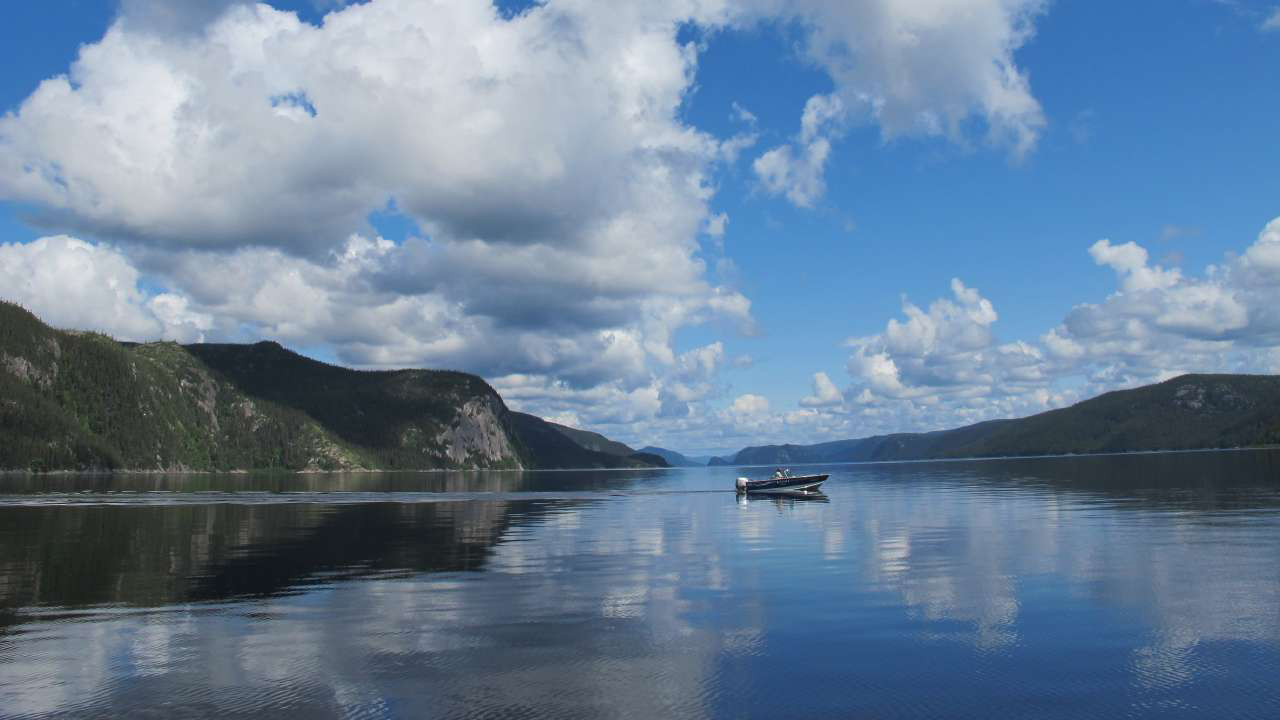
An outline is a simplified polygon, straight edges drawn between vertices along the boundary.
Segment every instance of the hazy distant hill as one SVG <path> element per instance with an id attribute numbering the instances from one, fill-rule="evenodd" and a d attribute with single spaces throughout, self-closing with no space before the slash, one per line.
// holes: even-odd
<path id="1" fill-rule="evenodd" d="M 664 459 L 670 466 L 677 467 L 691 467 L 706 466 L 706 461 L 700 462 L 693 458 L 688 457 L 676 451 L 666 449 L 653 446 L 642 447 L 639 452 L 658 456 Z"/>
<path id="2" fill-rule="evenodd" d="M 713 459 L 712 464 L 781 464 L 1054 454 L 1222 448 L 1280 444 L 1280 377 L 1252 375 L 1186 375 L 1155 385 L 1108 393 L 1069 407 L 1015 420 L 996 420 L 946 431 L 895 434 L 809 445 L 776 445 L 744 448 L 731 458 Z"/>
<path id="3" fill-rule="evenodd" d="M 597 453 L 580 447 L 540 418 L 509 412 L 498 393 L 477 376 L 457 372 L 420 370 L 368 372 L 328 365 L 293 353 L 275 343 L 180 345 L 173 343 L 121 344 L 101 334 L 54 330 L 17 305 L 0 302 L 0 469 L 142 469 L 146 470 L 519 468 L 654 466 L 661 461 Z"/>

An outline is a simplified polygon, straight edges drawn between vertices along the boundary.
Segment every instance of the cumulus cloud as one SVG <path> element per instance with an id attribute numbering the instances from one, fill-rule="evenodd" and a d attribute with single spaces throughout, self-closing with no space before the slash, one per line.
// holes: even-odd
<path id="1" fill-rule="evenodd" d="M 805 51 L 834 77 L 838 91 L 847 104 L 873 116 L 887 138 L 913 134 L 938 135 L 957 140 L 964 139 L 963 123 L 973 116 L 985 121 L 990 142 L 1008 147 L 1017 157 L 1032 150 L 1045 123 L 1039 103 L 1033 97 L 1026 74 L 1017 67 L 1013 53 L 1033 37 L 1035 21 L 1048 7 L 1043 0 L 948 0 L 926 3 L 901 0 L 883 0 L 867 3 L 812 3 L 797 10 L 796 14 L 813 28 Z"/>
<path id="2" fill-rule="evenodd" d="M 767 193 L 785 195 L 790 202 L 800 207 L 812 207 L 817 199 L 825 192 L 823 174 L 830 149 L 830 141 L 825 138 L 819 138 L 798 152 L 788 145 L 777 146 L 755 159 L 752 167 L 762 186 Z"/>
<path id="3" fill-rule="evenodd" d="M 890 319 L 881 333 L 850 340 L 848 403 L 840 403 L 838 389 L 820 372 L 814 379 L 814 394 L 799 401 L 808 412 L 780 416 L 819 437 L 847 437 L 885 432 L 947 428 L 998 417 L 1015 417 L 1061 406 L 1109 390 L 1155 382 L 1186 372 L 1275 372 L 1280 365 L 1280 226 L 1279 218 L 1270 221 L 1245 251 L 1209 268 L 1198 277 L 1152 263 L 1146 249 L 1136 243 L 1099 240 L 1088 249 L 1094 262 L 1115 272 L 1118 289 L 1100 302 L 1082 304 L 1070 310 L 1062 322 L 1033 341 L 1000 342 L 993 331 L 999 315 L 991 302 L 956 278 L 951 284 L 951 296 L 933 301 L 926 310 L 904 299 L 901 318 Z"/>
<path id="4" fill-rule="evenodd" d="M 1230 256 L 1221 264 L 1208 267 L 1202 277 L 1187 277 L 1178 270 L 1151 265 L 1144 249 L 1131 243 L 1115 246 L 1104 240 L 1094 245 L 1090 252 L 1098 263 L 1112 267 L 1120 279 L 1120 289 L 1102 302 L 1074 307 L 1061 324 L 1045 335 L 1045 345 L 1060 358 L 1093 365 L 1096 371 L 1132 383 L 1187 369 L 1262 370 L 1261 360 L 1280 340 L 1280 317 L 1274 309 L 1280 301 L 1280 218 L 1267 223 L 1254 242 L 1240 256 Z"/>
<path id="5" fill-rule="evenodd" d="M 794 204 L 801 207 L 811 207 L 825 192 L 824 172 L 831 149 L 831 135 L 843 114 L 844 106 L 838 97 L 830 95 L 815 95 L 807 101 L 802 117 L 800 134 L 794 145 L 780 145 L 762 154 L 753 162 L 753 169 L 763 188 L 771 194 L 783 194 Z"/>
<path id="6" fill-rule="evenodd" d="M 768 412 L 770 405 L 769 400 L 761 395 L 749 394 L 745 394 L 736 398 L 731 405 L 729 409 L 734 414 L 748 417 L 757 416 L 762 414 Z"/>
<path id="7" fill-rule="evenodd" d="M 158 337 L 186 340 L 199 340 L 210 319 L 191 312 L 184 298 L 166 292 L 149 297 L 138 288 L 139 273 L 126 257 L 114 248 L 94 245 L 68 236 L 41 237 L 28 244 L 0 244 L 0 299 L 19 303 L 56 327 L 96 330 L 126 340 L 152 339 Z"/>
<path id="8" fill-rule="evenodd" d="M 1104 299 L 1072 308 L 1060 323 L 1035 339 L 1002 341 L 995 332 L 1000 317 L 993 303 L 978 290 L 953 279 L 949 294 L 922 307 L 904 298 L 901 317 L 889 319 L 880 333 L 849 339 L 849 386 L 843 391 L 825 372 L 813 375 L 813 393 L 800 399 L 798 410 L 777 410 L 740 396 L 718 413 L 695 414 L 682 421 L 680 432 L 728 446 L 772 442 L 813 442 L 886 433 L 948 428 L 1000 417 L 1018 417 L 1070 404 L 1105 391 L 1160 381 L 1187 372 L 1280 372 L 1280 251 L 1280 217 L 1267 224 L 1249 247 L 1194 276 L 1152 262 L 1146 249 L 1136 244 L 1099 241 L 1088 249 L 1089 257 L 1115 274 L 1117 289 Z"/>
<path id="9" fill-rule="evenodd" d="M 699 237 L 723 238 L 728 216 L 709 212 L 714 169 L 754 141 L 749 133 L 722 141 L 684 124 L 677 112 L 696 72 L 696 49 L 676 41 L 680 21 L 724 25 L 725 10 L 680 2 L 614 8 L 553 2 L 507 18 L 489 4 L 379 0 L 335 10 L 317 26 L 264 4 L 207 0 L 174 3 L 128 0 L 102 40 L 85 46 L 67 74 L 48 79 L 13 112 L 0 118 L 0 197 L 31 204 L 43 223 L 111 245 L 72 244 L 110 253 L 124 298 L 115 304 L 84 302 L 82 316 L 49 314 L 57 322 L 103 329 L 128 338 L 278 339 L 296 347 L 328 347 L 343 363 L 369 367 L 418 365 L 456 367 L 511 381 L 518 403 L 535 410 L 574 412 L 564 398 L 616 403 L 586 415 L 617 418 L 684 412 L 715 383 L 690 369 L 708 362 L 676 353 L 672 337 L 683 326 L 719 320 L 751 332 L 750 300 L 732 287 L 712 283 L 699 253 Z M 376 237 L 366 218 L 391 203 L 417 225 L 421 235 L 397 244 Z M 137 288 L 143 277 L 172 291 L 149 297 Z M 22 290 L 28 300 L 51 289 Z"/>
<path id="10" fill-rule="evenodd" d="M 426 365 L 464 368 L 490 376 L 517 406 L 597 423 L 670 423 L 671 431 L 712 434 L 743 414 L 711 406 L 726 390 L 714 375 L 726 362 L 721 344 L 678 353 L 674 339 L 680 328 L 712 321 L 752 333 L 751 301 L 732 285 L 732 260 L 719 257 L 709 273 L 699 238 L 715 245 L 727 232 L 727 215 L 711 213 L 716 171 L 756 141 L 757 121 L 747 108 L 732 108 L 743 133 L 720 139 L 685 124 L 679 109 L 693 86 L 700 47 L 676 39 L 684 23 L 720 31 L 780 20 L 803 29 L 802 52 L 832 76 L 834 91 L 809 98 L 792 141 L 766 150 L 752 165 L 762 188 L 803 206 L 817 204 L 834 142 L 851 123 L 876 122 L 886 139 L 918 134 L 966 141 L 960 127 L 975 117 L 985 122 L 990 140 L 1020 155 L 1032 147 L 1044 119 L 1012 54 L 1028 40 L 1042 3 L 1027 0 L 857 3 L 676 0 L 618 5 L 549 2 L 508 17 L 487 3 L 380 0 L 336 7 L 317 25 L 263 4 L 225 0 L 123 0 L 120 16 L 98 42 L 86 44 L 66 74 L 47 79 L 17 108 L 0 118 L 0 199 L 22 202 L 64 237 L 3 250 L 13 278 L 42 263 L 78 267 L 83 303 L 51 285 L 9 283 L 12 294 L 56 323 L 101 329 L 122 337 L 227 340 L 277 338 L 296 347 L 327 347 L 344 363 L 372 367 Z M 919 373 L 940 372 L 938 352 L 910 363 L 888 346 L 867 356 L 883 382 L 910 388 Z M 378 237 L 366 219 L 391 203 L 420 230 L 397 244 Z M 786 422 L 810 422 L 810 407 Z M 832 399 L 825 385 L 812 397 Z"/>
<path id="11" fill-rule="evenodd" d="M 973 117 L 985 122 L 987 143 L 1006 148 L 1014 159 L 1024 158 L 1035 146 L 1046 123 L 1041 106 L 1031 92 L 1029 78 L 1015 63 L 1014 53 L 1034 36 L 1034 22 L 1047 8 L 1046 0 L 945 0 L 923 3 L 912 0 L 879 0 L 855 3 L 821 1 L 786 3 L 767 0 L 753 4 L 764 17 L 788 17 L 807 29 L 803 41 L 804 54 L 832 77 L 835 92 L 810 98 L 802 112 L 800 136 L 793 142 L 770 149 L 757 158 L 753 168 L 765 189 L 803 207 L 811 207 L 824 191 L 822 176 L 832 144 L 849 121 L 875 122 L 886 140 L 909 136 L 936 136 L 962 143 L 968 142 L 965 125 Z"/>
<path id="12" fill-rule="evenodd" d="M 757 394 L 747 393 L 737 396 L 725 409 L 701 419 L 703 427 L 699 429 L 705 434 L 709 429 L 715 434 L 725 438 L 732 437 L 745 439 L 762 437 L 771 432 L 776 432 L 777 428 L 769 427 L 777 421 L 770 412 L 771 404 L 768 398 Z"/>
<path id="13" fill-rule="evenodd" d="M 818 372 L 813 375 L 813 394 L 800 399 L 800 405 L 807 408 L 828 407 L 839 405 L 843 402 L 843 397 L 838 388 L 825 372 Z"/>
<path id="14" fill-rule="evenodd" d="M 1255 243 L 1249 247 L 1245 254 L 1244 265 L 1248 272 L 1256 274 L 1263 282 L 1276 279 L 1280 272 L 1280 217 L 1271 221 L 1260 234 Z"/>
<path id="15" fill-rule="evenodd" d="M 1047 407 L 1052 396 L 1034 391 L 1045 389 L 1042 349 L 1024 342 L 997 343 L 992 329 L 999 317 L 992 303 L 978 291 L 953 278 L 950 297 L 937 299 L 924 309 L 904 299 L 901 319 L 889 319 L 884 332 L 847 341 L 852 350 L 847 367 L 854 384 L 845 395 L 851 398 L 848 417 L 876 433 L 914 429 L 932 429 L 997 416 L 1022 414 Z"/>
<path id="16" fill-rule="evenodd" d="M 1166 289 L 1175 285 L 1181 280 L 1180 273 L 1177 269 L 1167 270 L 1159 266 L 1149 267 L 1147 250 L 1132 241 L 1121 245 L 1112 245 L 1109 240 L 1103 238 L 1090 247 L 1089 253 L 1098 264 L 1111 267 L 1122 277 L 1124 290 L 1132 292 L 1155 289 Z"/>
<path id="17" fill-rule="evenodd" d="M 252 248 L 230 253 L 193 252 L 163 256 L 166 277 L 183 290 L 148 294 L 141 290 L 148 277 L 117 249 L 60 235 L 25 244 L 0 245 L 0 298 L 20 302 L 56 326 L 95 329 L 125 340 L 175 339 L 180 341 L 277 339 L 292 347 L 311 348 L 321 338 L 343 364 L 364 367 L 418 366 L 481 369 L 512 407 L 564 420 L 572 425 L 625 433 L 628 438 L 714 434 L 727 421 L 709 405 L 725 391 L 718 375 L 728 361 L 723 342 L 713 342 L 661 360 L 654 357 L 670 345 L 647 348 L 644 328 L 558 330 L 503 325 L 471 314 L 435 294 L 403 295 L 382 290 L 374 279 L 403 261 L 404 248 L 384 239 L 369 239 L 355 234 L 324 263 L 288 255 L 277 249 Z"/>
<path id="18" fill-rule="evenodd" d="M 140 32 L 124 16 L 98 43 L 86 46 L 68 75 L 48 79 L 0 127 L 0 194 L 36 204 L 64 223 L 93 234 L 169 246 L 232 247 L 261 243 L 301 252 L 327 250 L 364 226 L 364 217 L 393 199 L 434 237 L 507 243 L 547 242 L 593 247 L 599 234 L 628 230 L 687 238 L 704 217 L 706 163 L 720 150 L 715 140 L 678 122 L 675 112 L 692 78 L 696 58 L 675 41 L 672 14 L 641 9 L 597 12 L 547 5 L 507 20 L 488 4 L 380 0 L 331 13 L 319 28 L 266 5 L 229 4 L 198 38 L 172 37 Z M 669 217 L 630 218 L 628 212 L 660 200 L 673 204 Z"/>

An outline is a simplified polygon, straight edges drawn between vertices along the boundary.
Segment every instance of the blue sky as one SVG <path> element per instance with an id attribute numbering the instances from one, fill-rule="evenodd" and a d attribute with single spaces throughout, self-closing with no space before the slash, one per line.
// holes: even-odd
<path id="1" fill-rule="evenodd" d="M 247 340 L 270 337 L 325 360 L 361 367 L 448 366 L 482 373 L 515 406 L 628 440 L 703 452 L 768 441 L 802 442 L 938 427 L 1053 408 L 1107 389 L 1155 381 L 1183 371 L 1279 372 L 1280 244 L 1277 122 L 1280 99 L 1270 78 L 1280 64 L 1280 5 L 1200 0 L 1112 3 L 879 0 L 863 4 L 659 1 L 609 14 L 568 4 L 439 6 L 380 0 L 354 7 L 298 1 L 259 7 L 219 0 L 98 2 L 66 0 L 9 7 L 0 29 L 0 106 L 0 292 L 60 325 L 93 327 L 128 339 Z M 71 83 L 32 95 L 44 80 L 71 72 Z M 801 159 L 820 146 L 826 156 L 815 168 Z"/>

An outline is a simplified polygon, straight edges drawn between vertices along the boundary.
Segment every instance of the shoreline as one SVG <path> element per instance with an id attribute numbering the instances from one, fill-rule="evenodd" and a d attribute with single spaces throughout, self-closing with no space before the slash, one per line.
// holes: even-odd
<path id="1" fill-rule="evenodd" d="M 404 469 L 368 468 L 325 470 L 306 469 L 300 470 L 261 468 L 257 469 L 210 470 L 104 469 L 82 470 L 64 469 L 41 471 L 25 469 L 0 469 L 0 478 L 15 476 L 57 476 L 66 475 L 89 476 L 138 475 L 179 476 L 226 475 L 288 475 L 292 476 L 360 474 L 504 473 L 577 472 L 647 472 L 698 469 L 733 468 L 777 468 L 780 463 L 750 464 L 729 463 L 721 465 L 670 467 L 594 468 L 438 468 Z M 892 465 L 921 463 L 980 462 L 1049 459 L 1060 459 L 1203 453 L 1265 451 L 1280 450 L 1280 444 L 1243 447 L 1145 450 L 1086 453 L 1071 453 L 941 458 L 924 458 L 900 460 L 874 460 L 786 463 L 780 464 L 789 467 L 841 466 L 850 465 Z"/>

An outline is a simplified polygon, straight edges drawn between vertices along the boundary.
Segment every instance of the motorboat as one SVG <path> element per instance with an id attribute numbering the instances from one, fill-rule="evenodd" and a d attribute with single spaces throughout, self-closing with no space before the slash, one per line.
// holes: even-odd
<path id="1" fill-rule="evenodd" d="M 793 475 L 789 469 L 777 468 L 771 477 L 764 479 L 754 480 L 744 477 L 736 478 L 736 489 L 739 494 L 791 494 L 816 491 L 819 486 L 829 478 L 828 474 L 798 475 Z"/>

